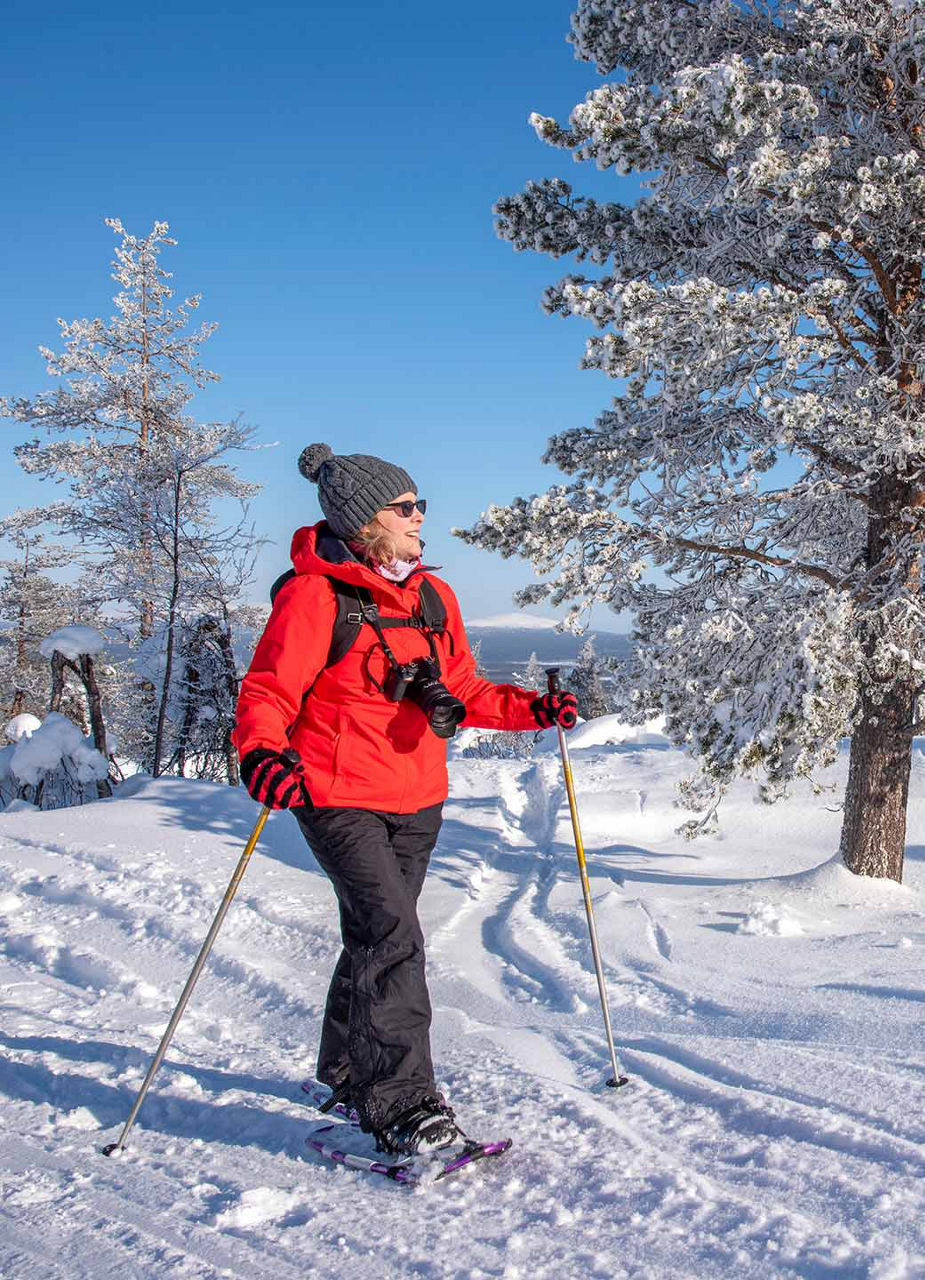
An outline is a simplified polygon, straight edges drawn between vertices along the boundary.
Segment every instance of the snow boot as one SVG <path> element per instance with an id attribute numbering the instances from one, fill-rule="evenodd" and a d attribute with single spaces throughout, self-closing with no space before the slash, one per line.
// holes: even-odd
<path id="1" fill-rule="evenodd" d="M 419 1103 L 401 1113 L 390 1123 L 374 1132 L 378 1150 L 394 1155 L 413 1156 L 444 1148 L 465 1138 L 456 1124 L 453 1110 L 443 1100 L 433 1096 L 425 1096 Z"/>

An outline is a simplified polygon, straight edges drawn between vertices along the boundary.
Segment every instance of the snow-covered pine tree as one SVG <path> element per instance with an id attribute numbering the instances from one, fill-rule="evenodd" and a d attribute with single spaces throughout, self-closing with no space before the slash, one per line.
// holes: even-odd
<path id="1" fill-rule="evenodd" d="M 174 245 L 166 222 L 156 222 L 145 238 L 130 235 L 117 218 L 105 220 L 120 240 L 115 252 L 113 279 L 122 287 L 114 298 L 117 314 L 107 322 L 101 319 L 58 320 L 63 346 L 61 353 L 41 347 L 50 375 L 64 382 L 56 390 L 30 398 L 0 398 L 0 412 L 46 435 L 65 438 L 43 442 L 38 435 L 15 450 L 23 469 L 41 477 L 67 482 L 71 497 L 56 504 L 55 523 L 60 532 L 72 535 L 87 557 L 93 557 L 102 577 L 119 585 L 120 598 L 135 609 L 139 633 L 150 636 L 155 626 L 151 523 L 154 497 L 144 491 L 147 455 L 152 445 L 181 438 L 193 422 L 183 412 L 195 391 L 219 377 L 200 365 L 200 347 L 217 328 L 211 323 L 189 331 L 190 320 L 201 299 L 195 295 L 173 308 L 169 273 L 158 264 L 163 248 Z M 113 480 L 133 479 L 140 501 L 132 503 L 133 523 L 107 503 Z"/>
<path id="2" fill-rule="evenodd" d="M 611 709 L 611 702 L 604 684 L 604 665 L 596 650 L 593 636 L 588 636 L 582 644 L 575 667 L 571 670 L 565 682 L 566 687 L 575 694 L 578 701 L 578 713 L 583 719 L 588 720 L 608 714 Z"/>
<path id="3" fill-rule="evenodd" d="M 514 682 L 526 690 L 535 690 L 541 694 L 546 692 L 547 688 L 546 670 L 538 658 L 536 652 L 532 650 L 523 673 L 515 673 Z"/>
<path id="4" fill-rule="evenodd" d="M 61 546 L 47 543 L 26 514 L 19 512 L 0 522 L 0 535 L 8 540 L 14 554 L 0 560 L 0 621 L 4 629 L 0 633 L 0 716 L 4 721 L 27 712 L 40 717 L 48 710 L 50 689 L 48 663 L 39 653 L 39 642 L 53 630 L 74 620 L 73 588 L 50 579 L 46 570 L 58 568 L 70 558 Z"/>
<path id="5" fill-rule="evenodd" d="M 551 441 L 545 458 L 573 478 L 536 497 L 489 509 L 464 538 L 529 560 L 548 581 L 520 592 L 521 603 L 574 601 L 574 614 L 595 600 L 636 613 L 636 649 L 624 679 L 624 700 L 641 717 L 664 711 L 673 740 L 694 750 L 713 789 L 740 772 L 761 769 L 777 783 L 834 760 L 845 734 L 852 744 L 840 851 L 854 873 L 901 879 L 912 738 L 925 667 L 921 582 L 925 500 L 925 18 L 920 4 L 790 0 L 769 7 L 754 0 L 580 0 L 571 25 L 575 52 L 609 78 L 574 109 L 568 126 L 534 114 L 538 137 L 608 171 L 647 174 L 648 194 L 632 207 L 580 198 L 559 178 L 537 182 L 496 206 L 499 233 L 516 247 L 597 264 L 598 275 L 569 274 L 545 294 L 547 311 L 589 319 L 600 331 L 588 341 L 583 366 L 626 381 L 594 426 L 564 432 Z"/>
<path id="6" fill-rule="evenodd" d="M 170 764 L 171 771 L 201 778 L 216 778 L 237 786 L 239 780 L 236 755 L 230 741 L 239 684 L 233 653 L 230 629 L 214 616 L 201 615 L 185 625 L 179 652 L 183 665 L 178 687 L 174 754 Z"/>
<path id="7" fill-rule="evenodd" d="M 59 321 L 65 347 L 60 355 L 42 347 L 51 375 L 68 380 L 60 390 L 30 399 L 0 399 L 0 412 L 67 440 L 43 443 L 38 437 L 16 449 L 21 464 L 31 473 L 69 483 L 69 498 L 43 510 L 48 522 L 73 540 L 98 606 L 130 607 L 135 622 L 126 629 L 140 683 L 120 679 L 114 714 L 122 750 L 156 773 L 170 756 L 177 639 L 187 620 L 214 598 L 221 600 L 226 620 L 241 610 L 239 564 L 251 560 L 256 540 L 243 519 L 221 527 L 215 505 L 229 498 L 243 504 L 257 489 L 239 478 L 227 460 L 230 451 L 247 447 L 251 431 L 239 422 L 202 424 L 184 412 L 195 391 L 218 378 L 199 364 L 199 349 L 216 327 L 208 324 L 189 332 L 191 316 L 201 301 L 197 295 L 174 307 L 169 274 L 158 263 L 163 249 L 176 243 L 161 222 L 142 240 L 129 234 L 117 219 L 106 222 L 120 238 L 112 276 L 122 287 L 115 299 L 117 314 L 110 320 Z"/>

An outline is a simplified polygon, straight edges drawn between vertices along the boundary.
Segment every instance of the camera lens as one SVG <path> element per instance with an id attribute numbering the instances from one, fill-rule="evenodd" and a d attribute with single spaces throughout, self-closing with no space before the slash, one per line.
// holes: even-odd
<path id="1" fill-rule="evenodd" d="M 454 736 L 458 725 L 465 718 L 466 710 L 465 705 L 459 700 L 449 694 L 431 707 L 428 713 L 428 721 L 433 732 L 440 738 L 450 738 Z"/>
<path id="2" fill-rule="evenodd" d="M 407 689 L 407 696 L 417 704 L 425 715 L 432 730 L 438 737 L 447 738 L 454 736 L 458 724 L 465 718 L 466 712 L 465 704 L 450 693 L 436 675 L 439 669 L 431 660 L 419 660 L 418 676 Z"/>

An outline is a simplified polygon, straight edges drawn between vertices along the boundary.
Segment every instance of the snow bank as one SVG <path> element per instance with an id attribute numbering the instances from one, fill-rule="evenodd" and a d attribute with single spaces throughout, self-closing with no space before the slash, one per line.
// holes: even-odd
<path id="1" fill-rule="evenodd" d="M 448 744 L 448 754 L 451 759 L 461 757 L 466 750 L 471 747 L 482 738 L 498 732 L 494 730 L 467 727 L 458 730 Z"/>
<path id="2" fill-rule="evenodd" d="M 567 742 L 570 751 L 599 749 L 610 745 L 621 746 L 629 744 L 668 746 L 668 739 L 664 732 L 664 717 L 659 717 L 637 726 L 628 724 L 615 715 L 599 716 L 589 721 L 580 721 L 576 728 L 567 734 Z M 535 749 L 536 752 L 558 752 L 558 732 L 553 729 L 545 731 Z"/>
<path id="3" fill-rule="evenodd" d="M 41 642 L 39 650 L 43 657 L 50 659 L 56 651 L 71 661 L 76 661 L 81 655 L 96 656 L 105 648 L 105 641 L 98 631 L 90 627 L 79 625 L 72 625 L 57 629 Z"/>
<path id="4" fill-rule="evenodd" d="M 762 890 L 776 890 L 779 895 L 798 902 L 803 909 L 815 903 L 821 906 L 836 902 L 860 907 L 889 906 L 899 907 L 910 903 L 915 895 L 910 887 L 891 880 L 857 876 L 850 872 L 841 860 L 840 855 L 835 856 L 816 867 L 791 875 L 779 877 L 762 882 Z"/>

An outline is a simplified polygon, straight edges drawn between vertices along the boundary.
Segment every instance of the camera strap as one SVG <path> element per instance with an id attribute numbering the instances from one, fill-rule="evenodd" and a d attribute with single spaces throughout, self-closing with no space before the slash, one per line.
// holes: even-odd
<path id="1" fill-rule="evenodd" d="M 445 629 L 445 613 L 436 625 L 428 617 L 428 612 L 424 597 L 425 586 L 436 597 L 436 591 L 425 580 L 421 585 L 421 613 L 402 618 L 382 617 L 370 592 L 364 587 L 354 585 L 353 592 L 360 607 L 360 613 L 346 613 L 346 620 L 350 625 L 359 626 L 365 622 L 372 626 L 376 633 L 384 653 L 393 670 L 399 670 L 401 666 L 390 647 L 384 633 L 384 628 L 410 627 L 421 631 L 426 635 L 432 659 L 437 665 L 438 675 L 440 671 L 439 658 L 434 638 L 434 634 L 442 634 Z M 438 603 L 442 613 L 442 603 L 437 595 Z M 370 675 L 374 684 L 379 683 Z"/>
<path id="2" fill-rule="evenodd" d="M 369 623 L 376 632 L 385 655 L 391 666 L 395 670 L 399 669 L 400 665 L 389 645 L 384 634 L 383 624 L 384 620 L 380 618 L 378 609 L 370 594 L 362 587 L 356 586 L 355 591 L 362 610 L 356 621 Z M 405 625 L 410 624 L 411 619 L 390 619 L 386 621 Z M 355 615 L 347 614 L 348 623 L 354 621 Z M 363 595 L 367 597 L 364 602 Z"/>

